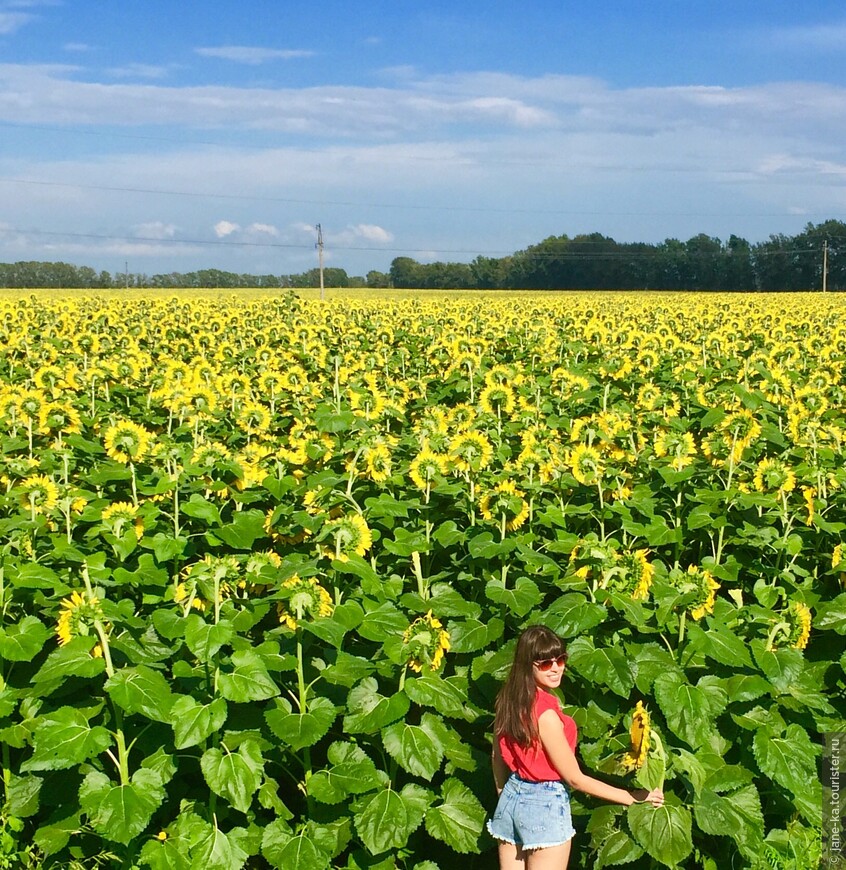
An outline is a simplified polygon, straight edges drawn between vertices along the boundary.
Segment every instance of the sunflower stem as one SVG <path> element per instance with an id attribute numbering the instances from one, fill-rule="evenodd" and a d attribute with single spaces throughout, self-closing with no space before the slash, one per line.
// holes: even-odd
<path id="1" fill-rule="evenodd" d="M 304 663 L 302 637 L 302 629 L 298 626 L 296 630 L 297 646 L 297 675 L 298 681 L 300 716 L 304 715 L 308 710 L 307 690 L 304 675 Z M 306 797 L 309 817 L 313 816 L 313 799 L 308 793 L 308 784 L 312 774 L 312 764 L 310 746 L 303 749 L 302 761 L 304 769 L 304 781 L 303 786 Z"/>
<path id="2" fill-rule="evenodd" d="M 428 584 L 426 580 L 423 576 L 420 556 L 420 552 L 414 551 L 411 555 L 413 568 L 417 581 L 418 589 L 418 593 L 423 600 L 427 600 L 429 596 Z"/>

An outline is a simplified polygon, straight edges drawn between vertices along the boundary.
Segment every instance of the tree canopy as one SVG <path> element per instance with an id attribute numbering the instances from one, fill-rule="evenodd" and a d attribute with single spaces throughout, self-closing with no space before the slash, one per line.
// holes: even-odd
<path id="1" fill-rule="evenodd" d="M 513 254 L 499 258 L 478 255 L 472 262 L 419 262 L 408 256 L 395 257 L 388 272 L 370 270 L 365 277 L 351 276 L 341 267 L 327 267 L 324 271 L 324 285 L 330 287 L 368 286 L 376 288 L 471 289 L 622 289 L 729 291 L 786 291 L 822 288 L 823 250 L 827 250 L 827 289 L 846 290 L 846 223 L 832 219 L 816 225 L 810 223 L 797 235 L 772 234 L 767 240 L 753 244 L 733 234 L 724 241 L 701 233 L 685 241 L 671 238 L 659 243 L 620 242 L 598 233 L 552 236 Z M 300 274 L 244 274 L 209 268 L 183 273 L 145 274 L 101 271 L 62 262 L 25 261 L 0 265 L 0 288 L 75 288 L 164 287 L 174 288 L 319 287 L 319 270 L 315 268 Z"/>

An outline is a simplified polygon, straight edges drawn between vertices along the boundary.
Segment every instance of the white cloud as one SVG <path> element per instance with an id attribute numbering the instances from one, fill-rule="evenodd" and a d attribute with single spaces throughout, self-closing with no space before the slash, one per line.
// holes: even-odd
<path id="1" fill-rule="evenodd" d="M 765 32 L 765 41 L 770 43 L 777 48 L 822 51 L 841 51 L 846 49 L 846 22 L 841 21 L 815 25 L 803 25 L 791 27 L 773 28 Z"/>
<path id="2" fill-rule="evenodd" d="M 215 224 L 213 228 L 216 236 L 219 238 L 224 238 L 233 234 L 241 229 L 240 225 L 226 220 L 221 220 Z"/>
<path id="3" fill-rule="evenodd" d="M 349 228 L 353 233 L 359 237 L 368 241 L 383 243 L 388 243 L 394 240 L 394 235 L 390 232 L 380 226 L 369 224 L 359 224 Z"/>
<path id="4" fill-rule="evenodd" d="M 253 223 L 246 227 L 245 233 L 252 235 L 278 237 L 279 235 L 279 231 L 275 226 L 264 223 Z"/>
<path id="5" fill-rule="evenodd" d="M 155 65 L 140 63 L 130 63 L 123 66 L 110 68 L 105 71 L 112 77 L 121 78 L 147 79 L 152 80 L 165 78 L 170 73 L 171 67 L 160 65 Z"/>
<path id="6" fill-rule="evenodd" d="M 80 42 L 70 42 L 63 45 L 64 50 L 70 52 L 76 52 L 83 53 L 91 50 L 93 46 Z"/>
<path id="7" fill-rule="evenodd" d="M 159 221 L 140 223 L 134 227 L 135 234 L 139 237 L 147 240 L 152 239 L 161 240 L 175 238 L 178 228 L 175 224 Z"/>
<path id="8" fill-rule="evenodd" d="M 276 60 L 286 60 L 300 58 L 306 58 L 314 56 L 314 52 L 307 50 L 274 49 L 252 46 L 238 46 L 231 45 L 215 47 L 201 47 L 195 48 L 195 52 L 201 56 L 223 59 L 250 65 L 257 65 Z"/>
<path id="9" fill-rule="evenodd" d="M 15 12 L 0 12 L 0 35 L 9 35 L 14 33 L 29 22 L 35 17 L 30 14 Z"/>

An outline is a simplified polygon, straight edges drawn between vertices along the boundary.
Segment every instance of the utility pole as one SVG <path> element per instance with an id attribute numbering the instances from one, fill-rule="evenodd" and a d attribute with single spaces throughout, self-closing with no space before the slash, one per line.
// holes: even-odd
<path id="1" fill-rule="evenodd" d="M 128 261 L 125 261 L 125 289 L 128 290 L 129 283 L 128 282 Z"/>
<path id="2" fill-rule="evenodd" d="M 822 279 L 822 292 L 827 292 L 827 281 L 828 259 L 828 243 L 827 239 L 824 241 L 823 254 Z"/>
<path id="3" fill-rule="evenodd" d="M 316 245 L 318 252 L 319 271 L 320 291 L 320 300 L 325 301 L 324 275 L 323 256 L 323 251 L 324 247 L 322 229 L 321 224 L 317 224 L 316 227 L 318 235 L 318 239 Z"/>

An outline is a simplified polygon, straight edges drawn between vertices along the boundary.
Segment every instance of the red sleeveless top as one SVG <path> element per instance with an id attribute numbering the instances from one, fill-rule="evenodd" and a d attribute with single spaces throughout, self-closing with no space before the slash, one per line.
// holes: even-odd
<path id="1" fill-rule="evenodd" d="M 527 748 L 520 746 L 508 735 L 501 735 L 499 739 L 499 746 L 502 757 L 509 769 L 522 779 L 533 782 L 551 781 L 560 780 L 560 775 L 546 753 L 539 739 L 535 741 Z M 556 697 L 550 693 L 539 688 L 537 691 L 533 714 L 535 723 L 546 710 L 555 710 L 562 722 L 566 740 L 574 752 L 577 741 L 577 725 L 571 717 L 564 714 Z"/>

